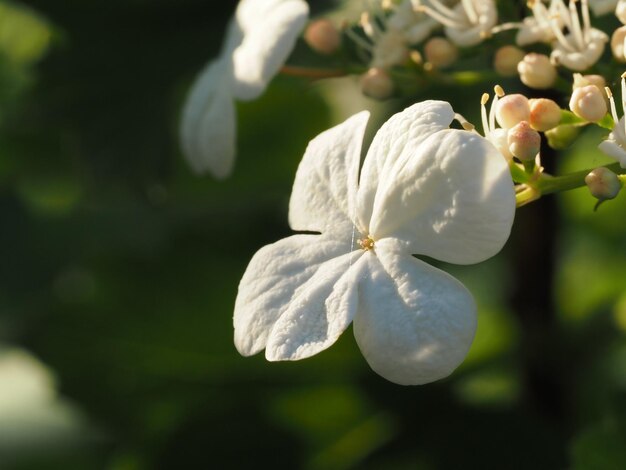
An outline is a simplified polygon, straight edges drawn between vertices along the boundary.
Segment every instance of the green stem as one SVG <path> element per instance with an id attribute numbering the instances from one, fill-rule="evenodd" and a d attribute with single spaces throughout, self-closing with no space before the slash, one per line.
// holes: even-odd
<path id="1" fill-rule="evenodd" d="M 556 177 L 544 173 L 536 182 L 536 187 L 542 195 L 575 189 L 579 187 L 585 186 L 585 178 L 594 168 Z M 618 162 L 617 163 L 605 166 L 613 172 L 619 172 L 621 168 Z"/>

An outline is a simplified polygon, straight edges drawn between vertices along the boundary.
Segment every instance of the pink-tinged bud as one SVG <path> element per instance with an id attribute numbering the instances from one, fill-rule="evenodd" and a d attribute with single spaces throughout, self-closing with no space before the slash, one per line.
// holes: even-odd
<path id="1" fill-rule="evenodd" d="M 537 131 L 544 132 L 557 126 L 561 119 L 562 112 L 557 103 L 550 99 L 542 98 L 537 99 L 532 99 L 529 101 L 530 109 L 530 117 L 529 122 L 531 127 Z"/>
<path id="2" fill-rule="evenodd" d="M 530 111 L 529 100 L 524 96 L 520 94 L 513 94 L 509 95 L 506 95 L 499 99 L 496 106 L 496 118 L 499 125 L 504 128 L 509 129 L 511 128 L 521 121 L 528 121 L 530 117 Z"/>
<path id="3" fill-rule="evenodd" d="M 512 155 L 523 161 L 531 161 L 535 159 L 540 149 L 541 139 L 539 133 L 531 128 L 527 121 L 522 121 L 508 131 L 508 139 L 509 149 Z"/>
<path id="4" fill-rule="evenodd" d="M 493 65 L 497 73 L 502 76 L 508 77 L 517 75 L 518 71 L 517 66 L 523 60 L 526 53 L 521 49 L 515 46 L 507 45 L 499 48 L 495 53 Z"/>
<path id="5" fill-rule="evenodd" d="M 626 62 L 626 51 L 625 47 L 626 31 L 626 26 L 622 26 L 614 31 L 612 35 L 610 44 L 612 53 L 616 60 L 623 63 Z"/>
<path id="6" fill-rule="evenodd" d="M 541 89 L 545 89 L 549 88 L 555 83 L 557 76 L 557 72 L 555 67 L 550 61 L 549 57 L 542 54 L 530 53 L 525 55 L 523 60 L 518 64 L 517 68 L 521 81 L 530 88 Z"/>
<path id="7" fill-rule="evenodd" d="M 603 167 L 599 167 L 591 171 L 585 178 L 585 182 L 590 191 L 593 196 L 601 201 L 615 198 L 621 190 L 622 184 L 617 175 L 607 168 Z"/>
<path id="8" fill-rule="evenodd" d="M 382 68 L 370 68 L 365 74 L 361 76 L 361 81 L 360 81 L 362 93 L 369 97 L 381 100 L 389 98 L 392 94 L 394 89 L 394 85 L 390 76 L 386 70 Z"/>
<path id="9" fill-rule="evenodd" d="M 426 60 L 432 64 L 436 68 L 444 68 L 454 63 L 458 57 L 458 48 L 453 43 L 446 39 L 441 37 L 433 37 L 424 45 L 424 53 Z"/>
<path id="10" fill-rule="evenodd" d="M 596 122 L 602 119 L 607 114 L 607 106 L 602 92 L 593 84 L 574 89 L 569 104 L 571 111 L 578 116 L 590 122 Z"/>
<path id="11" fill-rule="evenodd" d="M 330 55 L 337 51 L 341 43 L 341 36 L 339 31 L 330 20 L 324 18 L 311 21 L 308 25 L 304 34 L 304 38 L 306 42 L 312 49 L 321 54 L 326 55 Z"/>

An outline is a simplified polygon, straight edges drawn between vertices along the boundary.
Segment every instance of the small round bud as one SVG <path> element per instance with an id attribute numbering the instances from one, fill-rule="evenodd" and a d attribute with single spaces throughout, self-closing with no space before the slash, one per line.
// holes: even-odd
<path id="1" fill-rule="evenodd" d="M 394 88 L 393 82 L 390 76 L 386 70 L 382 68 L 371 68 L 362 76 L 360 81 L 362 93 L 369 97 L 381 100 L 388 98 L 392 95 Z"/>
<path id="2" fill-rule="evenodd" d="M 313 20 L 308 25 L 304 34 L 304 38 L 306 42 L 312 49 L 321 54 L 326 55 L 333 54 L 339 47 L 341 43 L 341 36 L 339 31 L 330 20 L 323 18 L 321 19 Z"/>
<path id="3" fill-rule="evenodd" d="M 557 79 L 557 72 L 555 67 L 550 61 L 549 57 L 542 54 L 530 53 L 525 55 L 522 61 L 518 64 L 517 68 L 521 81 L 530 88 L 541 89 L 546 89 L 551 87 Z"/>
<path id="4" fill-rule="evenodd" d="M 520 94 L 513 94 L 509 95 L 506 95 L 499 99 L 496 106 L 496 118 L 499 125 L 504 128 L 509 129 L 511 128 L 521 121 L 528 121 L 530 117 L 530 111 L 529 100 L 524 96 Z"/>
<path id="5" fill-rule="evenodd" d="M 580 132 L 580 126 L 570 125 L 572 124 L 563 124 L 544 132 L 546 137 L 548 145 L 555 150 L 562 150 L 568 148 L 574 141 Z"/>
<path id="6" fill-rule="evenodd" d="M 614 31 L 612 35 L 610 44 L 612 53 L 616 60 L 623 63 L 626 62 L 626 51 L 625 47 L 626 31 L 626 26 L 622 26 Z"/>
<path id="7" fill-rule="evenodd" d="M 590 122 L 596 122 L 602 119 L 607 114 L 607 106 L 602 92 L 593 84 L 574 89 L 569 104 L 571 111 L 578 116 Z"/>
<path id="8" fill-rule="evenodd" d="M 544 132 L 555 127 L 559 124 L 561 117 L 561 110 L 557 103 L 550 99 L 542 98 L 529 100 L 530 110 L 530 116 L 529 123 L 532 128 L 538 131 Z"/>
<path id="9" fill-rule="evenodd" d="M 515 46 L 507 45 L 499 48 L 495 53 L 493 65 L 497 73 L 502 76 L 508 77 L 517 75 L 517 69 L 518 63 L 524 59 L 525 53 L 524 51 Z"/>
<path id="10" fill-rule="evenodd" d="M 599 167 L 591 171 L 585 178 L 585 182 L 591 193 L 594 197 L 602 201 L 615 198 L 621 190 L 622 184 L 617 175 L 607 168 L 603 167 Z"/>
<path id="11" fill-rule="evenodd" d="M 512 155 L 523 161 L 533 161 L 539 152 L 541 140 L 539 133 L 531 128 L 527 121 L 522 121 L 509 130 L 508 135 L 508 139 L 509 149 Z"/>
<path id="12" fill-rule="evenodd" d="M 433 37 L 424 45 L 424 54 L 427 61 L 437 68 L 444 68 L 454 63 L 458 57 L 458 48 L 453 43 L 446 39 L 441 37 Z"/>

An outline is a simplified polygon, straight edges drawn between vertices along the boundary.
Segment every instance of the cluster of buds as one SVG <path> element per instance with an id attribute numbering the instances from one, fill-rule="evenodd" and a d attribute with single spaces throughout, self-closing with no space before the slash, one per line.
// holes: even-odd
<path id="1" fill-rule="evenodd" d="M 499 85 L 494 88 L 495 94 L 489 113 L 486 108 L 489 97 L 488 93 L 483 94 L 481 101 L 482 124 L 485 135 L 503 155 L 508 161 L 514 157 L 522 162 L 531 162 L 536 160 L 540 151 L 541 139 L 539 132 L 544 132 L 554 128 L 558 125 L 561 118 L 561 110 L 557 103 L 552 100 L 544 98 L 530 100 L 522 94 L 515 94 L 505 95 L 504 91 Z"/>

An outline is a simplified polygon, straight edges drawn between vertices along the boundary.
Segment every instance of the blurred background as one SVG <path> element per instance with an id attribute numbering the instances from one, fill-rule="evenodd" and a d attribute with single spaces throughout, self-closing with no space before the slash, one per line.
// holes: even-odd
<path id="1" fill-rule="evenodd" d="M 349 329 L 330 350 L 298 363 L 267 363 L 262 355 L 241 358 L 232 344 L 232 313 L 238 282 L 255 250 L 288 235 L 287 206 L 294 173 L 309 139 L 363 107 L 375 110 L 369 133 L 401 107 L 427 97 L 448 100 L 473 122 L 477 122 L 480 97 L 494 82 L 456 89 L 425 87 L 411 100 L 394 100 L 384 105 L 360 97 L 354 78 L 320 84 L 279 76 L 259 101 L 238 104 L 238 156 L 234 176 L 223 182 L 193 175 L 180 155 L 177 138 L 178 114 L 187 89 L 204 64 L 216 54 L 236 1 L 176 0 L 30 0 L 0 4 L 0 469 L 101 469 L 120 470 L 200 468 L 381 469 L 535 468 L 622 469 L 626 458 L 626 196 L 622 195 L 593 213 L 594 202 L 585 188 L 548 198 L 519 210 L 511 239 L 502 254 L 480 265 L 460 267 L 438 264 L 466 284 L 479 304 L 479 330 L 468 359 L 450 378 L 422 387 L 402 387 L 385 381 L 367 367 Z M 595 148 L 603 133 L 589 129 L 571 151 L 544 154 L 544 165 L 564 171 L 598 166 L 605 161 Z M 512 79 L 501 83 L 510 93 L 521 85 Z M 330 2 L 310 2 L 316 14 Z M 489 68 L 488 58 L 478 57 L 476 67 Z"/>

